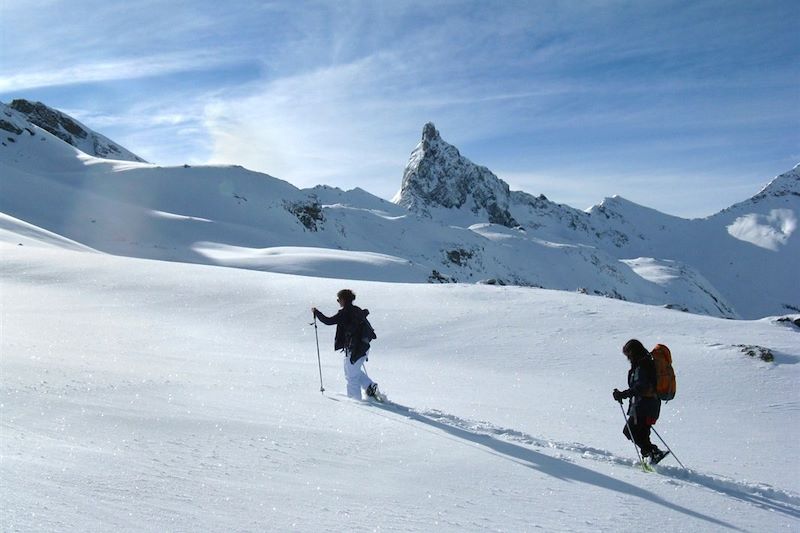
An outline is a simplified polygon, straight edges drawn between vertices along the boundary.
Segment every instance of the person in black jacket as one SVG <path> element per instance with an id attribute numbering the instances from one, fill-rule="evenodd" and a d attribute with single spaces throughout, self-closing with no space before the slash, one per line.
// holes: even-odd
<path id="1" fill-rule="evenodd" d="M 357 333 L 361 324 L 370 312 L 352 304 L 356 297 L 351 289 L 342 289 L 337 294 L 337 301 L 341 308 L 333 317 L 327 317 L 315 307 L 312 308 L 313 315 L 326 325 L 336 325 L 334 349 L 344 351 L 345 356 L 343 361 L 345 378 L 347 383 L 347 396 L 361 400 L 363 388 L 368 396 L 380 399 L 382 396 L 378 388 L 378 384 L 369 377 L 364 366 L 369 350 L 369 344 L 359 337 Z"/>
<path id="2" fill-rule="evenodd" d="M 666 454 L 650 441 L 651 426 L 655 424 L 660 414 L 660 401 L 655 392 L 656 380 L 656 371 L 652 357 L 639 340 L 631 339 L 624 346 L 622 350 L 631 363 L 631 367 L 628 373 L 628 389 L 621 391 L 614 389 L 612 398 L 621 403 L 624 398 L 630 398 L 628 413 L 629 418 L 622 433 L 639 447 L 644 458 L 649 457 L 651 463 L 658 463 Z"/>

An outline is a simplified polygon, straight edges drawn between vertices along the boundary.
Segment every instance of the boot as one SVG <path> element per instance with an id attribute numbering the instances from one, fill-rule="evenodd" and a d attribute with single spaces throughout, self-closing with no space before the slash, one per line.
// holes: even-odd
<path id="1" fill-rule="evenodd" d="M 665 452 L 661 450 L 654 446 L 650 453 L 650 464 L 657 464 L 670 452 Z"/>

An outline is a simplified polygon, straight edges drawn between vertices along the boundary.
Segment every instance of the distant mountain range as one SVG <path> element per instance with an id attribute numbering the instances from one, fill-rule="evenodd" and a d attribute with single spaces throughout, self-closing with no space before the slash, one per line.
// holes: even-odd
<path id="1" fill-rule="evenodd" d="M 301 190 L 282 180 L 236 166 L 163 167 L 151 164 L 63 113 L 36 102 L 16 100 L 10 105 L 0 104 L 0 240 L 27 245 L 68 247 L 143 258 L 202 263 L 317 276 L 402 282 L 452 282 L 506 284 L 576 291 L 726 318 L 754 318 L 800 311 L 800 237 L 796 233 L 800 201 L 800 165 L 777 177 L 753 197 L 706 218 L 689 220 L 667 215 L 614 196 L 586 212 L 511 188 L 485 167 L 474 164 L 441 138 L 433 123 L 424 125 L 421 141 L 412 152 L 397 196 L 392 203 L 358 189 L 347 191 L 325 185 Z"/>

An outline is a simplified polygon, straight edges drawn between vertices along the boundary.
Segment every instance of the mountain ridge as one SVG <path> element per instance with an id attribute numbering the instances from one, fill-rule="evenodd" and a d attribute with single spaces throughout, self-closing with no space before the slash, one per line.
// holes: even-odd
<path id="1" fill-rule="evenodd" d="M 796 191 L 798 167 L 762 188 L 763 197 L 747 200 L 706 219 L 680 219 L 614 196 L 585 212 L 510 187 L 487 168 L 476 165 L 443 140 L 433 124 L 425 124 L 422 140 L 411 153 L 396 204 L 357 188 L 347 191 L 324 185 L 301 190 L 287 182 L 236 166 L 163 167 L 134 161 L 115 161 L 77 153 L 65 142 L 28 121 L 27 117 L 4 106 L 1 114 L 11 126 L 0 150 L 3 186 L 0 212 L 103 253 L 330 277 L 409 282 L 453 282 L 506 284 L 574 291 L 729 318 L 755 318 L 800 309 L 800 295 L 794 287 L 791 264 L 798 264 L 798 241 L 792 225 L 800 208 Z M 312 255 L 311 249 L 339 250 L 336 254 Z"/>
<path id="2" fill-rule="evenodd" d="M 49 107 L 40 102 L 33 102 L 23 99 L 14 99 L 8 107 L 22 114 L 33 124 L 47 131 L 51 134 L 93 156 L 110 159 L 140 162 L 146 163 L 146 161 L 115 142 L 85 126 L 67 114 Z"/>

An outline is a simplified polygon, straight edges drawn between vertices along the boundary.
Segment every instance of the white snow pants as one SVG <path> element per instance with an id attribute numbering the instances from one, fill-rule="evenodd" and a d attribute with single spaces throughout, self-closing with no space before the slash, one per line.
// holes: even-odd
<path id="1" fill-rule="evenodd" d="M 364 365 L 367 358 L 366 355 L 358 359 L 354 364 L 350 362 L 349 354 L 346 351 L 343 360 L 344 372 L 347 384 L 347 394 L 349 398 L 362 399 L 362 389 L 368 388 L 373 382 L 367 374 Z"/>

